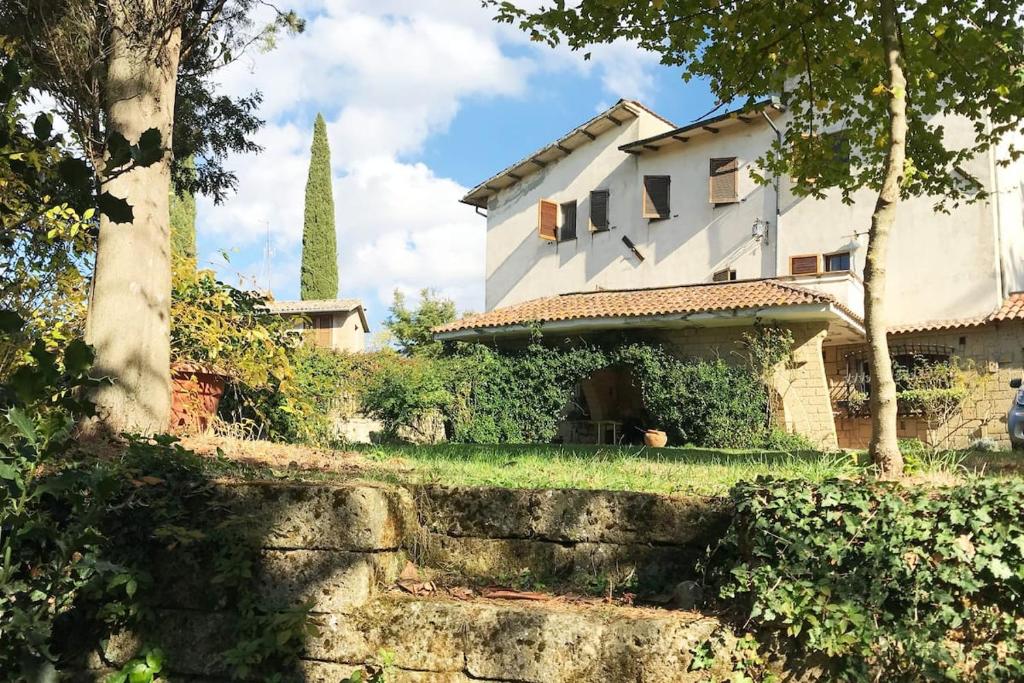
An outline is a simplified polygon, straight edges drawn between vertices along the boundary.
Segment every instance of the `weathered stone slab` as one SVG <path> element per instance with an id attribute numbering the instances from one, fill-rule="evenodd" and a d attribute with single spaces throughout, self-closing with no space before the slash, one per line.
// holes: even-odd
<path id="1" fill-rule="evenodd" d="M 318 620 L 320 635 L 308 642 L 307 655 L 310 659 L 345 663 L 372 662 L 381 649 L 392 650 L 396 655 L 395 666 L 405 669 L 440 672 L 461 672 L 463 668 L 463 648 L 464 630 L 471 628 L 476 607 L 470 604 L 456 604 L 442 601 L 389 599 L 380 598 L 352 615 L 324 615 Z"/>
<path id="2" fill-rule="evenodd" d="M 664 592 L 682 580 L 692 577 L 699 552 L 682 547 L 599 543 L 562 543 L 551 541 L 524 539 L 499 539 L 449 536 L 427 533 L 419 541 L 417 562 L 459 577 L 501 583 L 525 571 L 534 579 L 548 585 L 568 585 L 624 582 L 633 578 L 637 590 L 647 593 Z"/>
<path id="3" fill-rule="evenodd" d="M 246 517 L 244 533 L 267 549 L 297 549 L 374 551 L 398 549 L 415 529 L 416 519 L 411 496 L 402 488 L 368 485 L 282 484 L 278 482 L 227 483 L 222 488 L 225 501 L 235 514 Z"/>
<path id="4" fill-rule="evenodd" d="M 308 658 L 344 663 L 371 662 L 382 648 L 394 652 L 398 668 L 446 674 L 464 673 L 470 678 L 538 683 L 631 680 L 653 683 L 701 680 L 699 675 L 687 672 L 693 648 L 712 634 L 719 622 L 695 613 L 615 608 L 572 608 L 563 606 L 475 603 L 390 597 L 378 600 L 354 616 L 329 615 L 322 621 L 321 634 L 307 649 Z"/>
<path id="5" fill-rule="evenodd" d="M 561 542 L 688 545 L 714 539 L 728 522 L 727 502 L 722 499 L 707 497 L 680 497 L 624 491 L 499 489 L 424 485 L 415 488 L 417 510 L 422 525 L 432 532 L 453 536 L 517 539 L 540 539 Z"/>
<path id="6" fill-rule="evenodd" d="M 399 552 L 367 553 L 356 553 L 345 551 L 296 550 L 283 551 L 264 550 L 261 555 L 257 578 L 261 595 L 269 609 L 282 609 L 310 603 L 312 612 L 344 612 L 363 605 L 373 597 L 377 584 L 393 582 L 397 578 L 404 560 L 404 554 Z"/>

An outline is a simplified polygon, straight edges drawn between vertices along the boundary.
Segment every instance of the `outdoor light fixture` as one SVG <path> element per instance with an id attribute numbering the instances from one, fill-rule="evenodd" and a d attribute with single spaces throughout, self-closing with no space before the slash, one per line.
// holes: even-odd
<path id="1" fill-rule="evenodd" d="M 769 222 L 761 218 L 756 218 L 753 223 L 752 228 L 752 238 L 756 241 L 764 244 L 768 244 L 768 236 Z"/>

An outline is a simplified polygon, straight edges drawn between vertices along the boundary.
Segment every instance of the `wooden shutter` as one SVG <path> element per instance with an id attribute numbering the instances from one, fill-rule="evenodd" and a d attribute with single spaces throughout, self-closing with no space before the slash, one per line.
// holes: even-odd
<path id="1" fill-rule="evenodd" d="M 723 204 L 734 203 L 738 201 L 738 161 L 736 157 L 710 159 L 710 170 L 709 197 L 712 204 Z"/>
<path id="2" fill-rule="evenodd" d="M 794 256 L 790 258 L 791 274 L 796 275 L 817 274 L 819 271 L 819 262 L 818 255 L 803 255 L 801 256 Z"/>
<path id="3" fill-rule="evenodd" d="M 609 204 L 610 192 L 607 190 L 598 190 L 590 192 L 590 231 L 604 231 L 609 229 Z"/>
<path id="4" fill-rule="evenodd" d="M 561 203 L 562 223 L 558 233 L 559 241 L 566 241 L 576 239 L 577 221 L 577 203 L 575 200 L 570 202 Z"/>
<path id="5" fill-rule="evenodd" d="M 319 315 L 315 317 L 316 337 L 316 345 L 326 348 L 331 348 L 333 325 L 333 315 Z"/>
<path id="6" fill-rule="evenodd" d="M 727 268 L 722 270 L 713 273 L 712 282 L 719 282 L 736 281 L 736 271 L 732 269 Z"/>
<path id="7" fill-rule="evenodd" d="M 670 176 L 644 176 L 644 188 L 642 214 L 644 218 L 662 219 L 670 217 Z"/>
<path id="8" fill-rule="evenodd" d="M 557 203 L 547 200 L 539 200 L 538 215 L 538 233 L 540 238 L 544 240 L 553 241 L 557 239 L 557 220 L 559 208 Z"/>

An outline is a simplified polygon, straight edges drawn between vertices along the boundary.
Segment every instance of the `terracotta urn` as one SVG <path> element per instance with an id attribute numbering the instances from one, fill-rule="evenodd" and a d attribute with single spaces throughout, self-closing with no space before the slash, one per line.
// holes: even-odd
<path id="1" fill-rule="evenodd" d="M 644 442 L 646 446 L 653 448 L 661 448 L 666 446 L 667 442 L 667 435 L 664 431 L 651 429 L 644 430 Z"/>
<path id="2" fill-rule="evenodd" d="M 177 435 L 191 435 L 205 433 L 211 428 L 224 392 L 227 375 L 213 366 L 195 363 L 177 362 L 171 366 L 172 392 L 171 418 L 169 428 L 170 432 Z"/>

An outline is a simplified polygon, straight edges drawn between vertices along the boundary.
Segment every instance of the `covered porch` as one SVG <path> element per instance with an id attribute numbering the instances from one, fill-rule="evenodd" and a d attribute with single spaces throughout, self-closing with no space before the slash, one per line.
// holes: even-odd
<path id="1" fill-rule="evenodd" d="M 481 342 L 498 345 L 522 343 L 538 331 L 548 339 L 630 333 L 660 344 L 678 357 L 700 359 L 720 358 L 729 363 L 742 362 L 742 335 L 758 323 L 786 328 L 793 334 L 791 359 L 776 370 L 772 388 L 778 407 L 773 419 L 780 428 L 803 435 L 820 448 L 837 448 L 838 440 L 823 351 L 828 346 L 862 343 L 864 332 L 860 317 L 833 294 L 792 282 L 765 279 L 634 290 L 601 291 L 566 294 L 528 301 L 459 320 L 434 330 L 438 339 Z M 627 443 L 642 436 L 641 409 L 637 390 L 622 368 L 608 368 L 582 381 L 567 409 L 560 436 L 567 443 Z"/>

